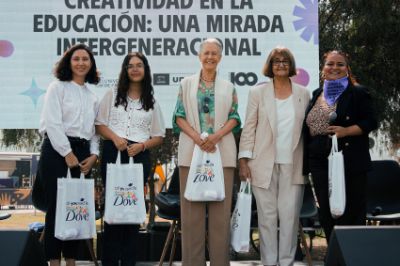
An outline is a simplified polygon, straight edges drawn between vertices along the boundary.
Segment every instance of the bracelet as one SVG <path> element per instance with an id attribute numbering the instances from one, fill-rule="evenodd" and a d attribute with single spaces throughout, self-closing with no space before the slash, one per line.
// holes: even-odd
<path id="1" fill-rule="evenodd" d="M 143 146 L 142 151 L 143 153 L 146 149 L 146 147 L 144 143 L 139 143 Z"/>

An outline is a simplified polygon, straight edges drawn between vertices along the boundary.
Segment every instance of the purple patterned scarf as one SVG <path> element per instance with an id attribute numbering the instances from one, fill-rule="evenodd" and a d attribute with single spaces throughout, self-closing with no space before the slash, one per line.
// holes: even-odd
<path id="1" fill-rule="evenodd" d="M 324 92 L 324 97 L 329 106 L 330 106 L 334 105 L 337 100 L 340 96 L 346 89 L 348 85 L 349 81 L 348 82 L 348 77 L 344 77 L 336 80 L 324 80 L 323 90 Z"/>

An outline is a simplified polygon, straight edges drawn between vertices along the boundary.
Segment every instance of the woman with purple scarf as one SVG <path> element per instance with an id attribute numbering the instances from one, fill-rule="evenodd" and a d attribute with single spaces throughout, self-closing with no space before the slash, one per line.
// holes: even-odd
<path id="1" fill-rule="evenodd" d="M 322 87 L 313 92 L 313 96 L 307 109 L 304 127 L 305 145 L 304 172 L 305 176 L 311 172 L 313 182 L 319 205 L 319 218 L 328 242 L 334 225 L 365 225 L 366 209 L 366 192 L 367 172 L 371 166 L 371 160 L 369 152 L 369 141 L 368 134 L 378 126 L 374 114 L 371 98 L 367 88 L 360 86 L 352 75 L 349 64 L 349 56 L 345 53 L 335 50 L 324 53 L 322 71 Z M 328 186 L 328 157 L 331 147 L 331 137 L 334 133 L 338 137 L 339 150 L 343 151 L 345 170 L 346 202 L 345 212 L 342 216 L 333 218 L 330 212 Z"/>

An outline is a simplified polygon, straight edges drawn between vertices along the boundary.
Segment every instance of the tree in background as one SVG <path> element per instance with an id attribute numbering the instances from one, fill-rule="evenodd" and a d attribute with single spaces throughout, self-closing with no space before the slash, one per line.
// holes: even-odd
<path id="1" fill-rule="evenodd" d="M 352 61 L 352 70 L 359 82 L 369 87 L 376 103 L 376 109 L 378 117 L 381 122 L 381 129 L 395 146 L 400 144 L 400 76 L 398 72 L 400 61 L 399 49 L 400 45 L 400 1 L 380 0 L 369 1 L 355 0 L 319 0 L 319 7 L 320 31 L 319 35 L 320 45 L 320 59 L 327 50 L 338 49 L 349 53 Z"/>
<path id="2" fill-rule="evenodd" d="M 37 129 L 2 129 L 2 135 L 3 135 L 1 140 L 2 142 L 0 146 L 13 147 L 17 150 L 22 150 L 30 152 L 36 152 L 40 150 L 41 138 L 39 134 Z"/>

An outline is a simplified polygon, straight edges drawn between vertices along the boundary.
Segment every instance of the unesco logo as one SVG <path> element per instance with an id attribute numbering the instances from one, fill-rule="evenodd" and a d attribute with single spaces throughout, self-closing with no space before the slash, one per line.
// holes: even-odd
<path id="1" fill-rule="evenodd" d="M 252 86 L 258 83 L 258 78 L 256 74 L 252 72 L 230 72 L 229 75 L 230 76 L 230 80 L 233 84 L 241 86 Z"/>
<path id="2" fill-rule="evenodd" d="M 153 81 L 154 85 L 162 86 L 173 85 L 179 85 L 180 81 L 185 77 L 190 75 L 190 73 L 154 73 L 153 76 Z"/>
<path id="3" fill-rule="evenodd" d="M 169 73 L 155 73 L 153 76 L 153 81 L 154 85 L 168 85 L 170 84 L 169 79 L 170 81 L 170 77 Z"/>

